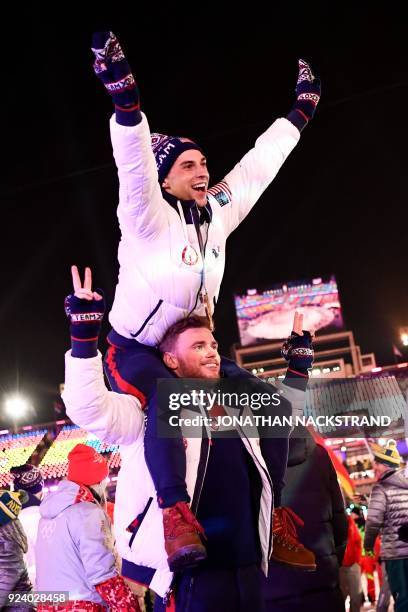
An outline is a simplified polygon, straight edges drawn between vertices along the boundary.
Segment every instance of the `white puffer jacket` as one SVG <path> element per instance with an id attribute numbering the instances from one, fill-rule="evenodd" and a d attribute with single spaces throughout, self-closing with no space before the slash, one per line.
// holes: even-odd
<path id="1" fill-rule="evenodd" d="M 114 302 L 109 318 L 113 328 L 123 336 L 151 346 L 157 345 L 168 328 L 177 321 L 191 314 L 205 315 L 204 307 L 197 298 L 204 281 L 212 309 L 217 299 L 224 271 L 226 239 L 245 217 L 276 175 L 285 160 L 299 140 L 300 133 L 287 119 L 281 118 L 275 121 L 270 128 L 257 139 L 255 145 L 222 181 L 209 190 L 207 208 L 211 221 L 203 225 L 205 257 L 203 262 L 194 224 L 186 222 L 180 206 L 174 208 L 164 199 L 159 185 L 155 159 L 152 151 L 149 126 L 144 114 L 141 123 L 133 127 L 120 126 L 113 116 L 111 120 L 111 139 L 120 182 L 118 216 L 122 235 L 118 253 L 120 268 Z M 194 266 L 183 262 L 182 251 L 190 244 L 199 257 Z"/>

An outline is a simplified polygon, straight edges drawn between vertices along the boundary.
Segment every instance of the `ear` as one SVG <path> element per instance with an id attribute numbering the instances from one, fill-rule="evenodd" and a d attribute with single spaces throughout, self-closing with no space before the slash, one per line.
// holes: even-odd
<path id="1" fill-rule="evenodd" d="M 174 354 L 169 352 L 165 352 L 163 355 L 163 361 L 166 366 L 167 367 L 172 370 L 176 370 L 179 366 L 178 360 Z"/>
<path id="2" fill-rule="evenodd" d="M 162 184 L 162 188 L 165 189 L 167 189 L 169 186 L 167 179 L 168 178 L 165 178 Z"/>

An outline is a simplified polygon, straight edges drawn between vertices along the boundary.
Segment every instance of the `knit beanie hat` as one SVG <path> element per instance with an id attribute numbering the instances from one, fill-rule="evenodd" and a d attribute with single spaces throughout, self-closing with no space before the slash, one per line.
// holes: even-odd
<path id="1" fill-rule="evenodd" d="M 376 444 L 372 444 L 371 447 L 374 456 L 374 460 L 378 463 L 380 463 L 392 468 L 397 469 L 400 465 L 401 461 L 401 457 L 398 451 L 396 441 L 392 439 L 389 439 L 384 447 Z"/>
<path id="2" fill-rule="evenodd" d="M 91 485 L 99 483 L 107 477 L 109 473 L 108 465 L 104 458 L 93 447 L 83 444 L 77 444 L 68 455 L 68 473 L 67 478 L 72 481 L 78 484 Z"/>
<path id="3" fill-rule="evenodd" d="M 16 491 L 0 490 L 0 526 L 4 525 L 13 520 L 17 518 L 23 504 L 27 498 L 27 494 L 23 491 Z"/>
<path id="4" fill-rule="evenodd" d="M 24 464 L 24 465 L 12 467 L 10 471 L 14 477 L 14 489 L 22 489 L 34 494 L 41 492 L 44 485 L 44 481 L 40 469 L 32 464 Z"/>
<path id="5" fill-rule="evenodd" d="M 174 136 L 169 136 L 157 133 L 151 133 L 151 142 L 154 155 L 156 160 L 156 164 L 158 172 L 160 186 L 169 173 L 172 166 L 182 152 L 193 149 L 198 150 L 204 155 L 201 147 L 191 140 L 187 138 Z"/>

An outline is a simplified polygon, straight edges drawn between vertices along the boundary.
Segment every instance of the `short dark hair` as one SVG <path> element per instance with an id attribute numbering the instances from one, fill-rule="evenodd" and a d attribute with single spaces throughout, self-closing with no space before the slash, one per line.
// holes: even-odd
<path id="1" fill-rule="evenodd" d="M 210 329 L 208 323 L 205 319 L 195 315 L 193 315 L 178 321 L 169 327 L 159 345 L 159 349 L 162 354 L 166 352 L 171 352 L 174 348 L 178 338 L 184 332 L 189 329 L 198 329 L 202 328 L 206 329 Z"/>

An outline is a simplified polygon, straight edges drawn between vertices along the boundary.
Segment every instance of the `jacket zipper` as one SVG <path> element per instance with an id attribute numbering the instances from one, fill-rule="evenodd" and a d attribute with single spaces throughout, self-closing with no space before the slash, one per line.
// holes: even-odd
<path id="1" fill-rule="evenodd" d="M 207 449 L 203 452 L 205 452 L 200 459 L 198 468 L 197 472 L 200 477 L 199 487 L 197 491 L 197 482 L 196 480 L 195 490 L 191 507 L 192 512 L 196 515 L 198 508 L 203 486 L 209 458 L 210 450 L 210 438 L 204 438 L 207 442 Z M 204 440 L 202 442 L 202 449 L 203 445 Z"/>
<path id="2" fill-rule="evenodd" d="M 250 443 L 247 437 L 240 427 L 240 431 L 247 441 L 250 449 L 252 449 L 250 453 L 255 463 L 256 463 L 266 476 L 271 487 L 272 499 L 273 503 L 273 487 L 271 478 L 268 472 L 261 464 L 256 456 L 253 451 Z M 270 529 L 268 545 L 268 561 L 271 550 L 272 544 L 272 534 L 273 510 L 270 519 Z"/>

